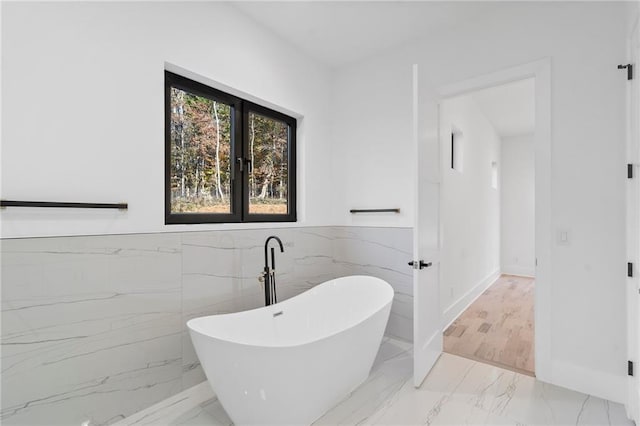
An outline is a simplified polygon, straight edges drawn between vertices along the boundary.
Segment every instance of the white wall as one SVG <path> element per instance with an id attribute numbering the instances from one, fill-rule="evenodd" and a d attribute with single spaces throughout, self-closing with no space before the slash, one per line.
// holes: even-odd
<path id="1" fill-rule="evenodd" d="M 626 22 L 627 24 L 627 28 L 629 36 L 632 36 L 636 22 L 640 17 L 640 0 L 631 0 L 626 2 L 627 10 L 626 15 L 627 13 L 627 18 Z"/>
<path id="2" fill-rule="evenodd" d="M 298 136 L 299 180 L 299 225 L 328 224 L 332 185 L 325 166 L 331 163 L 331 145 L 328 141 L 329 74 L 325 69 L 230 6 L 218 2 L 140 3 L 120 2 L 2 3 L 2 199 L 101 202 L 129 202 L 128 212 L 84 210 L 20 209 L 8 208 L 1 211 L 2 237 L 228 229 L 232 225 L 164 225 L 164 63 L 173 64 L 301 117 Z"/>
<path id="3" fill-rule="evenodd" d="M 442 148 L 441 153 L 443 166 L 441 200 L 442 235 L 440 299 L 446 323 L 458 316 L 471 300 L 485 289 L 488 278 L 498 275 L 500 267 L 500 190 L 492 188 L 491 163 L 500 161 L 500 139 L 495 130 L 470 95 L 448 99 L 441 104 L 441 112 Z M 451 168 L 451 151 L 450 134 L 454 130 L 457 138 L 461 141 L 463 156 L 462 172 Z"/>
<path id="4" fill-rule="evenodd" d="M 413 186 L 415 182 L 409 158 L 413 151 L 411 139 L 411 66 L 419 64 L 419 141 L 432 149 L 432 166 L 426 170 L 437 181 L 437 91 L 439 87 L 547 57 L 551 60 L 551 208 L 552 236 L 560 229 L 570 228 L 572 237 L 570 245 L 551 247 L 550 305 L 544 307 L 551 317 L 551 363 L 548 381 L 618 401 L 623 401 L 626 369 L 624 238 L 624 92 L 627 82 L 615 66 L 625 57 L 625 4 L 617 2 L 567 2 L 527 3 L 503 3 L 489 16 L 478 16 L 476 20 L 359 63 L 341 71 L 336 77 L 336 104 L 335 146 L 334 175 L 346 183 L 343 194 L 336 197 L 334 213 L 338 224 L 355 224 L 346 209 L 356 201 L 362 204 L 380 202 L 380 194 L 386 194 L 383 202 L 398 204 L 406 214 L 389 220 L 371 216 L 366 219 L 368 226 L 411 226 L 413 222 Z M 389 170 L 373 166 L 390 164 Z"/>
<path id="5" fill-rule="evenodd" d="M 502 273 L 518 275 L 535 276 L 535 181 L 534 152 L 533 135 L 523 135 L 502 138 L 501 151 L 501 174 L 500 178 L 501 194 L 501 269 Z"/>
<path id="6" fill-rule="evenodd" d="M 413 227 L 414 189 L 414 180 L 410 173 L 413 165 L 411 144 L 412 128 L 409 122 L 412 116 L 412 65 L 403 61 L 403 66 L 396 67 L 385 64 L 376 69 L 376 65 L 366 63 L 359 67 L 349 68 L 336 74 L 336 84 L 332 87 L 334 95 L 332 129 L 334 149 L 333 164 L 334 175 L 340 184 L 334 193 L 333 212 L 334 222 L 345 225 L 366 226 L 386 226 Z M 400 214 L 349 214 L 351 208 L 400 208 Z"/>

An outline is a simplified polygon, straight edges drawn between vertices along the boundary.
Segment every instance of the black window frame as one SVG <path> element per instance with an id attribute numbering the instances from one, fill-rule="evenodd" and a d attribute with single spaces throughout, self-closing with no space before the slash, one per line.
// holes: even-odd
<path id="1" fill-rule="evenodd" d="M 241 223 L 276 222 L 297 222 L 297 189 L 296 146 L 297 120 L 290 116 L 217 89 L 175 73 L 165 70 L 165 224 Z M 233 160 L 231 166 L 231 213 L 171 213 L 171 88 L 177 88 L 197 95 L 216 100 L 231 106 L 232 137 L 231 142 L 231 154 Z M 289 136 L 287 154 L 288 177 L 287 182 L 287 214 L 249 214 L 249 167 L 250 161 L 247 157 L 249 152 L 249 141 L 248 122 L 250 111 L 287 124 Z"/>

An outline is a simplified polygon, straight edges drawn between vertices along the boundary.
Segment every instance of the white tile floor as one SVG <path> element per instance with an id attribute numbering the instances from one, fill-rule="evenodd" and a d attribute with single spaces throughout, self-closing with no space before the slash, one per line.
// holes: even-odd
<path id="1" fill-rule="evenodd" d="M 634 425 L 627 419 L 622 405 L 537 381 L 531 377 L 444 353 L 420 388 L 414 388 L 412 382 L 412 345 L 385 337 L 368 380 L 361 386 L 317 421 L 315 425 L 354 425 L 359 424 L 399 425 Z M 219 426 L 233 424 L 205 382 L 117 423 L 118 426 L 147 425 Z"/>

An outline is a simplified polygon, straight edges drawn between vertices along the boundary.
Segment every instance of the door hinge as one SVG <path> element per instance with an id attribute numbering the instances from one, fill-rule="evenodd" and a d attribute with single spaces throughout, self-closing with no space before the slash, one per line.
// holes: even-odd
<path id="1" fill-rule="evenodd" d="M 632 179 L 633 177 L 633 164 L 627 164 L 627 177 L 628 179 Z"/>
<path id="2" fill-rule="evenodd" d="M 628 262 L 627 265 L 627 276 L 629 277 L 633 277 L 633 264 L 632 262 Z"/>
<path id="3" fill-rule="evenodd" d="M 620 64 L 616 67 L 619 69 L 627 69 L 627 80 L 632 80 L 633 78 L 633 64 Z"/>
<path id="4" fill-rule="evenodd" d="M 630 360 L 628 360 L 628 375 L 630 376 L 634 376 L 634 363 Z"/>

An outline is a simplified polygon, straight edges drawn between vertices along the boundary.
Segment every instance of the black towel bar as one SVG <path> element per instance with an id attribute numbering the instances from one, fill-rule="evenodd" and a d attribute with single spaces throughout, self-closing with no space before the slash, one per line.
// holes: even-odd
<path id="1" fill-rule="evenodd" d="M 128 209 L 128 203 L 96 203 L 74 202 L 56 202 L 34 201 L 24 201 L 0 200 L 0 207 L 33 207 L 56 208 L 81 208 L 104 209 L 117 209 L 124 210 Z"/>
<path id="2" fill-rule="evenodd" d="M 351 208 L 350 213 L 388 213 L 386 212 L 393 213 L 400 213 L 400 208 L 392 208 L 390 209 L 352 209 Z"/>

